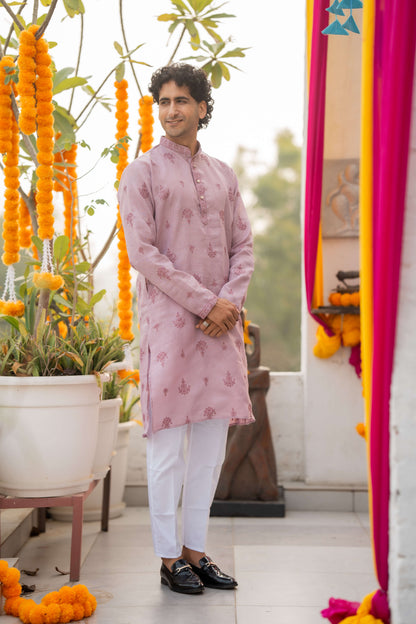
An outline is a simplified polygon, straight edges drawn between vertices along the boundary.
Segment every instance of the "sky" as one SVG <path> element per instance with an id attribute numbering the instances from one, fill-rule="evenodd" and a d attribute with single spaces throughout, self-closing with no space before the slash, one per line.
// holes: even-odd
<path id="1" fill-rule="evenodd" d="M 291 128 L 298 144 L 302 143 L 303 129 L 305 31 L 305 0 L 228 0 L 220 10 L 237 16 L 223 21 L 219 31 L 224 39 L 231 35 L 233 47 L 247 47 L 245 58 L 229 59 L 242 70 L 231 70 L 231 82 L 223 82 L 219 90 L 213 90 L 214 112 L 209 127 L 198 132 L 203 151 L 223 160 L 232 166 L 239 146 L 255 151 L 257 160 L 265 166 L 275 163 L 276 153 L 275 138 L 280 129 Z M 81 210 L 94 199 L 105 199 L 110 204 L 85 221 L 93 232 L 92 245 L 94 253 L 98 250 L 114 222 L 116 207 L 116 197 L 114 188 L 115 166 L 108 159 L 98 162 L 101 151 L 114 142 L 115 126 L 114 112 L 110 113 L 98 105 L 81 130 L 78 137 L 84 138 L 92 149 L 79 149 L 80 199 Z M 167 63 L 178 36 L 174 34 L 168 47 L 168 24 L 157 21 L 156 15 L 172 12 L 171 0 L 123 0 L 124 23 L 129 49 L 144 44 L 133 56 L 136 60 L 148 63 L 152 66 L 135 65 L 142 90 L 146 94 L 152 71 Z M 85 0 L 85 33 L 79 75 L 88 77 L 91 85 L 96 89 L 107 74 L 120 60 L 112 42 L 123 43 L 119 17 L 119 0 Z M 46 39 L 59 43 L 50 51 L 58 68 L 75 67 L 79 41 L 79 18 L 68 19 L 60 3 L 46 34 Z M 130 135 L 135 138 L 137 131 L 137 107 L 138 93 L 131 75 L 127 73 L 130 95 Z M 110 253 L 102 264 L 100 281 L 106 281 L 114 266 L 114 253 Z M 82 109 L 86 97 L 80 90 L 71 110 L 75 114 Z M 105 85 L 103 93 L 114 102 L 113 77 Z M 161 135 L 155 106 L 154 144 L 158 142 Z M 195 54 L 188 45 L 182 45 L 176 58 Z M 0 9 L 1 32 L 4 33 L 5 13 Z M 67 94 L 55 98 L 63 105 L 67 100 Z"/>

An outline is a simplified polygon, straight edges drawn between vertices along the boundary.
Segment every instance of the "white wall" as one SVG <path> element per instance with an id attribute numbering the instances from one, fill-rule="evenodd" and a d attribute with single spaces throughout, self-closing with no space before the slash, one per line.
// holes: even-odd
<path id="1" fill-rule="evenodd" d="M 415 72 L 413 99 L 413 114 L 404 229 L 397 331 L 391 399 L 390 426 L 390 446 L 391 486 L 390 509 L 389 592 L 392 621 L 396 624 L 407 624 L 415 621 L 416 605 L 416 437 L 416 332 L 414 327 L 416 303 L 416 98 L 416 74 Z"/>

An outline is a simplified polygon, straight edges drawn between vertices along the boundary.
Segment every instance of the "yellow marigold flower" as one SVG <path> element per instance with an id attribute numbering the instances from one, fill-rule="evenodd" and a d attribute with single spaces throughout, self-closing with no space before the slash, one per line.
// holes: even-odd
<path id="1" fill-rule="evenodd" d="M 48 272 L 35 272 L 33 278 L 34 283 L 37 288 L 46 288 L 52 290 L 56 290 L 63 286 L 64 281 L 62 277 L 58 275 L 54 275 Z"/>
<path id="2" fill-rule="evenodd" d="M 118 372 L 118 376 L 122 379 L 128 378 L 135 382 L 139 383 L 140 379 L 140 373 L 138 369 L 127 371 L 129 370 L 119 370 Z"/>

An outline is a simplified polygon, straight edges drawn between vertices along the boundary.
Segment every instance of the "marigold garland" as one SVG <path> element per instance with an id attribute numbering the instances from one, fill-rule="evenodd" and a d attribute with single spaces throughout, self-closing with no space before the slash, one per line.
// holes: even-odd
<path id="1" fill-rule="evenodd" d="M 24 312 L 24 303 L 16 298 L 14 283 L 15 274 L 14 265 L 20 260 L 19 225 L 19 206 L 20 196 L 18 190 L 20 185 L 19 178 L 19 129 L 12 110 L 11 99 L 12 83 L 5 84 L 6 75 L 12 73 L 14 69 L 14 63 L 12 57 L 3 57 L 0 62 L 0 137 L 1 149 L 7 153 L 3 156 L 4 170 L 4 215 L 3 226 L 4 252 L 2 256 L 2 261 L 7 267 L 6 278 L 4 292 L 0 301 L 0 313 L 17 317 L 22 316 Z"/>
<path id="2" fill-rule="evenodd" d="M 38 103 L 37 118 L 37 130 L 38 166 L 36 172 L 38 176 L 36 199 L 39 226 L 38 235 L 42 240 L 52 239 L 54 232 L 53 201 L 53 164 L 54 132 L 53 128 L 54 120 L 51 107 L 52 99 L 52 79 L 51 58 L 48 52 L 48 43 L 41 37 L 36 42 L 36 70 L 37 74 L 36 85 L 36 98 Z M 30 26 L 29 31 L 36 32 L 38 26 Z"/>
<path id="3" fill-rule="evenodd" d="M 143 153 L 147 151 L 152 147 L 153 139 L 153 126 L 154 118 L 152 113 L 153 109 L 153 97 L 146 95 L 139 99 L 139 122 L 141 138 L 141 150 Z"/>
<path id="4" fill-rule="evenodd" d="M 64 162 L 68 163 L 66 181 L 67 179 L 67 188 L 63 188 L 64 208 L 64 220 L 65 218 L 64 231 L 65 235 L 73 241 L 76 237 L 76 228 L 78 221 L 78 195 L 76 169 L 77 145 L 73 144 L 70 150 L 65 151 L 63 155 Z"/>
<path id="5" fill-rule="evenodd" d="M 3 153 L 10 151 L 12 138 L 12 124 L 13 114 L 11 104 L 11 94 L 12 86 L 10 81 L 6 84 L 5 82 L 6 78 L 14 67 L 14 62 L 12 58 L 8 56 L 4 56 L 0 62 L 0 152 Z"/>
<path id="6" fill-rule="evenodd" d="M 31 218 L 28 208 L 26 203 L 22 197 L 20 197 L 19 204 L 19 245 L 21 249 L 29 248 L 31 244 L 31 238 L 33 234 L 33 230 Z"/>
<path id="7" fill-rule="evenodd" d="M 42 598 L 41 603 L 37 604 L 34 600 L 19 597 L 23 588 L 19 582 L 20 572 L 16 568 L 10 567 L 6 561 L 0 559 L 0 580 L 3 595 L 6 599 L 4 606 L 5 613 L 19 618 L 25 624 L 63 624 L 89 617 L 95 611 L 97 604 L 96 598 L 90 593 L 85 585 L 79 584 L 72 587 L 64 586 L 58 591 L 51 592 Z"/>
<path id="8" fill-rule="evenodd" d="M 118 277 L 119 299 L 117 307 L 119 319 L 119 327 L 121 338 L 128 340 L 133 340 L 134 336 L 132 329 L 132 321 L 133 317 L 132 306 L 131 278 L 130 265 L 127 252 L 125 238 L 118 205 L 117 210 L 118 240 Z M 116 89 L 116 112 L 117 126 L 116 139 L 119 143 L 127 136 L 128 126 L 128 104 L 127 100 L 128 96 L 127 92 L 128 82 L 124 80 L 113 83 Z M 119 181 L 124 170 L 128 163 L 127 142 L 118 148 L 119 158 L 117 165 L 117 180 Z"/>
<path id="9" fill-rule="evenodd" d="M 19 125 L 22 132 L 27 135 L 33 134 L 36 130 L 36 104 L 35 93 L 36 63 L 35 59 L 37 48 L 35 34 L 38 27 L 32 27 L 27 30 L 23 30 L 20 34 L 19 39 L 19 54 L 17 63 L 19 70 L 19 78 L 17 86 L 17 90 L 20 97 L 20 108 Z"/>

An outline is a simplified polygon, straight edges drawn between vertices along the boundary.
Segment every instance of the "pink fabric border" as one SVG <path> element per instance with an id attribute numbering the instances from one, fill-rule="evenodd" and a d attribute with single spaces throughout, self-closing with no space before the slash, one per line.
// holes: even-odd
<path id="1" fill-rule="evenodd" d="M 387 592 L 388 585 L 389 461 L 389 403 L 394 351 L 404 214 L 412 98 L 414 62 L 416 43 L 416 3 L 412 0 L 401 0 L 401 3 L 376 2 L 375 56 L 374 145 L 374 338 L 370 443 L 370 465 L 373 499 L 373 539 L 378 580 L 382 589 Z"/>
<path id="2" fill-rule="evenodd" d="M 326 76 L 328 36 L 322 35 L 321 31 L 329 24 L 329 13 L 325 10 L 329 5 L 329 0 L 314 0 L 310 63 L 308 110 L 305 197 L 304 250 L 305 282 L 308 310 L 311 311 L 315 277 L 318 241 L 321 213 L 322 179 L 323 165 L 325 112 Z M 318 322 L 323 323 L 319 317 L 314 317 Z"/>

